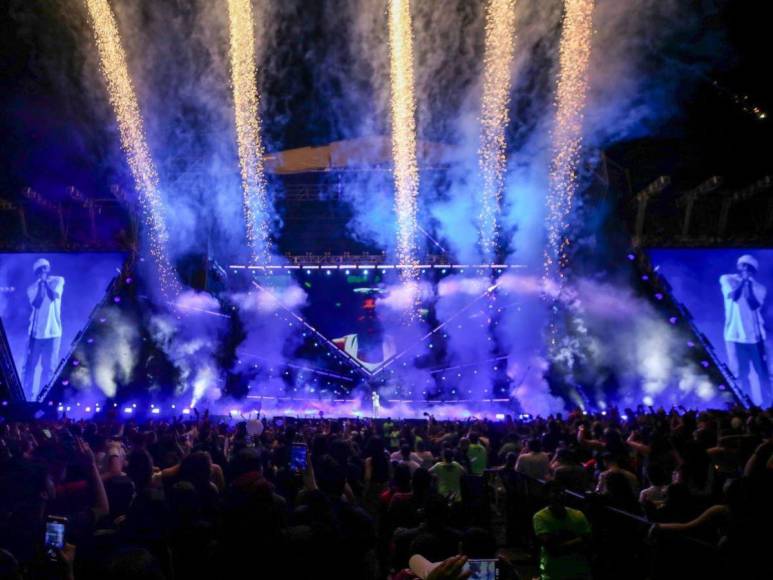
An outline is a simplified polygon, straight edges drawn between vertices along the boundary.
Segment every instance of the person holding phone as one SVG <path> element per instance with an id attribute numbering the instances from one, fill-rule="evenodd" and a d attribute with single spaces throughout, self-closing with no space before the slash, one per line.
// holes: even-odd
<path id="1" fill-rule="evenodd" d="M 64 548 L 65 544 L 65 531 L 67 518 L 58 516 L 48 516 L 45 530 L 44 545 L 48 554 L 51 559 L 55 559 L 58 552 Z"/>
<path id="2" fill-rule="evenodd" d="M 296 471 L 302 473 L 306 472 L 307 464 L 308 448 L 305 444 L 299 443 L 293 443 L 291 447 L 291 453 L 290 460 L 291 468 Z"/>

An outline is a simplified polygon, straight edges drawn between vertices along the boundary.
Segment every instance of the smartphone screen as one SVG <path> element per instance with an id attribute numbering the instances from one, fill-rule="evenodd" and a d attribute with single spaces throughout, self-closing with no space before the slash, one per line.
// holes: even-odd
<path id="1" fill-rule="evenodd" d="M 293 444 L 291 448 L 291 456 L 290 458 L 291 468 L 296 469 L 303 472 L 306 468 L 306 462 L 307 446 L 303 444 Z"/>
<path id="2" fill-rule="evenodd" d="M 464 570 L 471 571 L 470 580 L 495 580 L 498 578 L 497 571 L 497 559 L 469 559 L 465 565 Z"/>
<path id="3" fill-rule="evenodd" d="M 45 542 L 45 548 L 49 551 L 59 550 L 64 547 L 65 529 L 65 521 L 62 519 L 49 519 L 46 524 L 44 544 Z"/>

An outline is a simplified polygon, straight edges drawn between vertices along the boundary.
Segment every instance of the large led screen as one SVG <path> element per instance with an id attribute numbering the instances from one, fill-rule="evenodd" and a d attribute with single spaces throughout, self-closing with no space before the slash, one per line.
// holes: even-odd
<path id="1" fill-rule="evenodd" d="M 27 400 L 34 400 L 52 377 L 61 360 L 69 351 L 72 342 L 85 325 L 92 310 L 104 297 L 108 284 L 120 271 L 124 258 L 123 254 L 113 253 L 0 253 L 0 314 Z"/>
<path id="2" fill-rule="evenodd" d="M 727 364 L 739 384 L 755 404 L 771 404 L 771 394 L 769 365 L 771 340 L 767 336 L 773 329 L 773 311 L 768 294 L 773 288 L 773 249 L 650 249 L 649 254 L 653 265 L 670 284 L 674 297 L 688 308 L 698 329 L 708 338 L 720 359 Z"/>

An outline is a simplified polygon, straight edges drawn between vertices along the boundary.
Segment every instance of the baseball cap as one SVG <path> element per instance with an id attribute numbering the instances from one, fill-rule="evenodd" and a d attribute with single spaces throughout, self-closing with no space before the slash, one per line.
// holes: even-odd
<path id="1" fill-rule="evenodd" d="M 43 258 L 40 258 L 34 262 L 32 269 L 33 269 L 33 272 L 37 271 L 40 267 L 45 266 L 49 268 L 50 268 L 50 263 L 47 259 Z"/>
<path id="2" fill-rule="evenodd" d="M 758 261 L 752 256 L 748 254 L 740 256 L 737 261 L 737 265 L 746 264 L 752 267 L 756 270 L 759 269 L 758 265 Z"/>

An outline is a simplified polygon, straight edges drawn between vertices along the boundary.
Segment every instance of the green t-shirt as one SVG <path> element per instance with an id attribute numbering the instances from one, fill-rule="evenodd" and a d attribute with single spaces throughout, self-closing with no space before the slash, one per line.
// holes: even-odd
<path id="1" fill-rule="evenodd" d="M 464 468 L 455 461 L 449 463 L 441 462 L 434 465 L 430 470 L 431 473 L 437 476 L 438 484 L 438 494 L 444 497 L 453 496 L 456 501 L 461 500 L 461 479 L 464 473 Z"/>
<path id="2" fill-rule="evenodd" d="M 565 554 L 557 556 L 548 554 L 544 545 L 541 549 L 540 566 L 541 580 L 577 580 L 590 578 L 590 567 L 586 557 L 581 554 L 575 553 Z M 546 507 L 535 514 L 533 518 L 534 531 L 536 535 L 566 533 L 571 536 L 588 536 L 591 532 L 590 524 L 584 514 L 578 510 L 566 508 L 566 517 L 560 520 L 554 516 L 550 509 Z"/>
<path id="3" fill-rule="evenodd" d="M 470 462 L 470 466 L 472 475 L 481 476 L 487 467 L 487 451 L 485 447 L 479 443 L 477 444 L 470 444 L 467 452 L 467 456 Z"/>

